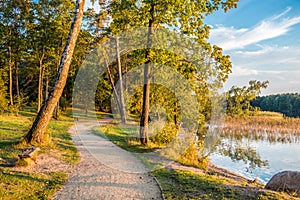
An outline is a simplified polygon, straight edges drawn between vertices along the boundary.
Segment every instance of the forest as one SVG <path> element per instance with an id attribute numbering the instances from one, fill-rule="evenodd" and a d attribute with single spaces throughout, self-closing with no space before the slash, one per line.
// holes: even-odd
<path id="1" fill-rule="evenodd" d="M 1 112 L 8 110 L 12 112 L 16 112 L 23 107 L 30 106 L 39 111 L 44 101 L 48 96 L 51 89 L 52 89 L 60 62 L 60 58 L 66 42 L 71 24 L 73 15 L 74 5 L 74 1 L 1 1 L 0 9 L 0 31 L 2 36 L 0 40 L 0 71 L 0 83 L 1 87 L 0 98 L 0 102 Z M 70 101 L 72 88 L 72 81 L 87 52 L 92 46 L 93 42 L 93 38 L 87 27 L 81 31 L 75 52 L 69 72 L 68 79 L 68 85 L 65 89 L 61 99 L 61 103 L 62 107 L 67 106 Z"/>
<path id="2" fill-rule="evenodd" d="M 284 94 L 280 94 L 264 96 L 260 96 L 256 98 L 257 99 L 250 101 L 252 106 L 260 108 L 260 110 L 264 111 L 268 111 L 277 112 L 284 114 L 284 116 L 289 117 L 300 117 L 300 97 L 298 93 L 286 93 Z"/>
<path id="3" fill-rule="evenodd" d="M 140 65 L 145 65 L 145 73 L 150 73 L 144 77 L 154 76 L 150 71 L 151 65 L 167 65 L 185 78 L 196 95 L 197 103 L 197 117 L 201 128 L 210 117 L 210 98 L 216 89 L 221 87 L 230 74 L 232 66 L 229 55 L 223 55 L 221 48 L 208 43 L 209 27 L 203 23 L 203 13 L 209 14 L 219 9 L 226 11 L 237 6 L 235 1 L 229 1 L 220 4 L 217 0 L 210 2 L 203 10 L 195 9 L 195 5 L 186 5 L 182 7 L 181 3 L 169 4 L 170 16 L 166 15 L 165 2 L 150 2 L 137 7 L 135 3 L 102 1 L 100 12 L 89 9 L 85 11 L 82 21 L 82 25 L 67 74 L 66 86 L 62 92 L 60 99 L 54 110 L 54 117 L 58 118 L 59 110 L 72 105 L 72 95 L 75 78 L 80 67 L 91 50 L 109 39 L 118 58 L 105 66 L 106 71 L 99 81 L 98 89 L 95 95 L 96 110 L 105 111 L 111 111 L 111 102 L 112 96 L 117 97 L 122 119 L 125 123 L 124 100 L 129 89 L 124 84 L 125 90 L 121 89 L 116 94 L 114 83 L 122 80 L 122 75 Z M 54 92 L 53 85 L 57 83 L 57 76 L 61 71 L 60 67 L 65 64 L 62 58 L 65 54 L 65 44 L 68 40 L 69 29 L 72 28 L 72 11 L 75 5 L 72 0 L 62 0 L 60 1 L 1 1 L 0 14 L 1 18 L 0 25 L 1 37 L 0 53 L 1 77 L 0 81 L 1 87 L 0 100 L 1 112 L 10 112 L 17 113 L 23 107 L 32 107 L 38 112 L 43 113 L 41 108 Z M 181 119 L 180 112 L 185 112 L 178 104 L 178 96 L 185 96 L 174 89 L 158 84 L 151 84 L 151 79 L 147 78 L 145 86 L 136 89 L 128 101 L 129 113 L 139 116 L 142 127 L 146 127 L 150 118 L 149 114 L 150 106 L 160 104 L 166 111 L 168 121 L 177 124 Z M 148 35 L 148 47 L 152 47 L 149 42 L 157 27 L 167 31 L 162 25 L 177 27 L 184 36 L 193 38 L 190 42 L 190 47 L 182 50 L 181 55 L 163 50 L 147 48 L 137 50 L 121 55 L 118 35 L 125 31 L 129 31 L 142 26 L 150 27 Z M 190 55 L 189 60 L 181 56 L 187 52 L 196 51 L 196 44 L 199 52 Z M 145 137 L 145 144 L 148 139 L 147 133 L 142 133 L 141 138 Z M 168 79 L 173 82 L 173 87 L 178 84 L 169 77 Z M 120 13 L 126 13 L 126 18 Z M 43 119 L 49 116 L 38 117 Z M 148 16 L 145 20 L 143 16 Z M 155 115 L 159 115 L 158 110 Z M 43 128 L 31 129 L 38 130 Z"/>

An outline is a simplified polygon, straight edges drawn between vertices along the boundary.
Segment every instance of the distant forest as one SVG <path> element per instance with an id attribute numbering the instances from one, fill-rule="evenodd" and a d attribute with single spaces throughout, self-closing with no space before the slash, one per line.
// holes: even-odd
<path id="1" fill-rule="evenodd" d="M 251 106 L 255 107 L 259 107 L 261 111 L 267 111 L 278 112 L 284 114 L 284 116 L 291 117 L 300 117 L 300 95 L 297 93 L 288 93 L 284 94 L 280 94 L 265 96 L 258 97 L 254 100 L 251 101 Z"/>

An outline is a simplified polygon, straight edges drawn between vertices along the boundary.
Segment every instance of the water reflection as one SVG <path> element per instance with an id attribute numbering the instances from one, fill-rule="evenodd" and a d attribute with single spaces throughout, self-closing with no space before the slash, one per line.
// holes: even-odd
<path id="1" fill-rule="evenodd" d="M 259 154 L 247 141 L 243 140 L 232 140 L 232 138 L 230 139 L 225 139 L 221 141 L 217 148 L 217 152 L 220 154 L 231 158 L 233 162 L 239 161 L 243 161 L 247 166 L 246 170 L 252 169 L 256 169 L 254 168 L 259 167 L 268 166 L 268 160 L 262 160 Z"/>
<path id="2" fill-rule="evenodd" d="M 300 157 L 294 152 L 300 152 L 300 134 L 294 131 L 282 133 L 275 130 L 270 131 L 266 130 L 235 130 L 228 128 L 224 128 L 219 137 L 219 141 L 215 150 L 210 156 L 211 162 L 217 165 L 238 173 L 252 179 L 257 177 L 261 182 L 265 183 L 276 173 L 282 170 L 299 170 L 300 162 Z"/>

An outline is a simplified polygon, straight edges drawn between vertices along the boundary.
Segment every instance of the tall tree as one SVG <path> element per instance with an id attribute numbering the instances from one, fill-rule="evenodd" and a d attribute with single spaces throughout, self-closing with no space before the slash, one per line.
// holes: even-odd
<path id="1" fill-rule="evenodd" d="M 44 141 L 44 135 L 48 124 L 52 116 L 54 109 L 57 104 L 65 86 L 67 79 L 69 68 L 71 63 L 72 57 L 76 43 L 80 30 L 83 18 L 84 8 L 84 0 L 76 0 L 74 16 L 67 41 L 61 59 L 60 65 L 58 71 L 56 80 L 53 88 L 49 95 L 49 98 L 45 102 L 39 112 L 30 130 L 25 136 L 25 140 L 29 143 L 35 142 L 40 143 Z"/>
<path id="2" fill-rule="evenodd" d="M 14 93 L 20 94 L 18 92 L 18 87 L 17 90 L 15 93 L 14 82 L 14 71 L 18 72 L 17 71 L 19 61 L 22 59 L 22 55 L 21 55 L 24 50 L 25 42 L 24 38 L 25 32 L 25 22 L 27 18 L 28 12 L 28 8 L 30 4 L 29 2 L 15 1 L 9 1 L 5 0 L 0 2 L 0 33 L 2 38 L 0 48 L 3 55 L 5 55 L 2 61 L 2 66 L 7 66 L 8 72 L 8 85 L 10 105 L 14 104 Z M 16 77 L 16 82 L 18 81 L 18 77 Z"/>
<path id="3" fill-rule="evenodd" d="M 65 27 L 70 25 L 71 14 L 67 13 L 73 11 L 73 5 L 70 0 L 51 1 L 45 0 L 41 0 L 33 4 L 32 12 L 34 19 L 31 23 L 28 23 L 27 34 L 27 40 L 30 44 L 28 47 L 31 52 L 29 56 L 31 60 L 36 62 L 36 73 L 38 76 L 38 87 L 37 92 L 33 93 L 35 94 L 37 93 L 38 100 L 37 107 L 39 111 L 43 102 L 45 98 L 43 93 L 48 94 L 48 86 L 51 74 L 56 74 L 58 69 L 58 64 L 60 61 L 61 53 L 63 50 L 63 42 L 67 37 L 68 33 L 65 28 Z M 44 79 L 46 78 L 46 84 L 44 80 Z"/>
<path id="4" fill-rule="evenodd" d="M 214 72 L 220 83 L 226 80 L 231 68 L 231 64 L 228 56 L 223 56 L 222 49 L 215 46 L 213 47 L 206 41 L 209 36 L 209 27 L 203 23 L 203 18 L 217 10 L 222 9 L 226 12 L 229 9 L 237 7 L 238 0 L 198 0 L 194 1 L 174 0 L 167 1 L 163 0 L 121 0 L 119 1 L 114 1 L 111 5 L 111 11 L 113 22 L 110 26 L 115 29 L 123 30 L 141 27 L 141 26 L 148 27 L 147 42 L 147 46 L 144 55 L 144 75 L 143 98 L 143 103 L 140 121 L 140 137 L 142 145 L 148 143 L 148 133 L 149 101 L 151 78 L 151 64 L 153 60 L 151 45 L 152 35 L 155 27 L 171 27 L 175 30 L 179 30 L 181 34 L 189 36 L 199 43 L 215 61 L 217 68 Z M 198 76 L 198 80 L 202 79 Z M 201 98 L 199 94 L 199 99 Z"/>
<path id="5" fill-rule="evenodd" d="M 119 39 L 117 35 L 115 39 L 116 41 L 116 50 L 117 62 L 119 78 L 119 102 L 120 106 L 119 106 L 120 111 L 121 119 L 123 123 L 126 123 L 126 114 L 125 110 L 124 95 L 123 82 L 122 71 L 122 67 L 120 53 Z"/>
<path id="6" fill-rule="evenodd" d="M 119 80 L 118 79 L 119 88 L 118 86 L 118 91 L 115 90 L 116 86 L 112 85 L 114 96 L 116 99 L 122 122 L 126 123 L 127 119 L 126 118 L 125 104 L 124 95 L 124 89 L 122 67 L 120 51 L 120 47 L 118 33 L 123 30 L 111 28 L 106 27 L 108 25 L 107 21 L 110 21 L 110 17 L 108 13 L 111 12 L 110 7 L 110 3 L 115 2 L 120 2 L 117 0 L 113 0 L 111 1 L 107 0 L 105 1 L 100 1 L 101 12 L 98 14 L 93 14 L 91 11 L 90 13 L 94 20 L 91 20 L 94 22 L 95 28 L 94 33 L 95 37 L 95 41 L 104 41 L 109 37 L 114 37 L 115 41 L 115 46 L 117 62 L 117 68 Z M 109 67 L 107 66 L 108 73 L 111 80 L 111 75 Z M 113 85 L 113 81 L 109 81 L 112 83 Z"/>

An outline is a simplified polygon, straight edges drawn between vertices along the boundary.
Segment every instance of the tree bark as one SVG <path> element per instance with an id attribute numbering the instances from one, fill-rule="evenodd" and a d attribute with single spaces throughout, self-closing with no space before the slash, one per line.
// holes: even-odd
<path id="1" fill-rule="evenodd" d="M 20 108 L 21 104 L 20 90 L 19 83 L 19 72 L 18 61 L 16 61 L 15 64 L 15 74 L 16 84 L 16 88 L 18 103 L 18 109 Z"/>
<path id="2" fill-rule="evenodd" d="M 31 143 L 41 143 L 44 141 L 44 137 L 47 125 L 52 117 L 54 109 L 62 93 L 65 86 L 72 57 L 78 36 L 80 31 L 81 25 L 83 19 L 84 5 L 85 0 L 76 0 L 76 4 L 75 9 L 73 21 L 70 30 L 69 34 L 62 56 L 55 83 L 53 88 L 49 95 L 49 97 L 44 103 L 33 124 L 31 128 L 24 138 L 26 142 Z"/>
<path id="3" fill-rule="evenodd" d="M 152 44 L 152 38 L 154 23 L 154 6 L 152 3 L 150 11 L 151 18 L 149 20 L 148 26 L 147 47 L 145 55 L 146 63 L 145 61 L 144 72 L 144 78 L 143 95 L 143 99 L 142 112 L 140 120 L 140 141 L 143 145 L 147 144 L 149 139 L 148 136 L 148 130 L 149 114 L 150 98 L 150 94 L 151 74 L 151 62 L 149 57 Z"/>
<path id="4" fill-rule="evenodd" d="M 10 101 L 10 105 L 11 105 L 15 104 L 13 102 L 13 79 L 12 64 L 13 66 L 12 57 L 12 51 L 11 46 L 8 47 L 9 53 L 9 91 Z"/>
<path id="5" fill-rule="evenodd" d="M 126 120 L 125 105 L 124 99 L 123 86 L 122 69 L 121 64 L 120 52 L 119 45 L 119 40 L 117 35 L 116 38 L 116 46 L 117 62 L 118 67 L 119 83 L 119 87 L 120 93 L 119 91 L 120 103 L 120 109 L 121 119 L 123 123 L 126 123 Z"/>
<path id="6" fill-rule="evenodd" d="M 121 110 L 120 99 L 117 92 L 116 91 L 113 78 L 108 64 L 107 60 L 105 60 L 106 67 L 110 81 L 110 82 L 112 86 L 114 98 L 116 99 L 117 105 L 119 110 Z"/>
<path id="7" fill-rule="evenodd" d="M 43 69 L 44 71 L 43 67 L 43 63 L 44 55 L 45 55 L 44 53 L 44 49 L 43 47 L 43 51 L 41 57 L 40 59 L 39 57 L 39 74 L 38 89 L 38 105 L 37 112 L 39 112 L 42 104 L 42 99 L 43 99 L 42 95 L 43 85 L 43 72 L 44 74 Z"/>
<path id="8" fill-rule="evenodd" d="M 54 119 L 56 119 L 56 121 L 59 117 L 60 110 L 59 99 L 57 103 L 57 104 L 54 109 Z M 63 47 L 63 39 L 62 37 L 58 46 L 58 54 L 61 58 L 62 55 Z M 62 60 L 58 60 L 56 67 L 56 71 L 58 72 L 61 61 Z M 48 100 L 49 95 L 49 93 L 47 98 Z"/>
<path id="9" fill-rule="evenodd" d="M 45 91 L 45 99 L 48 99 L 49 95 L 49 79 L 48 68 L 46 68 L 46 76 Z"/>

